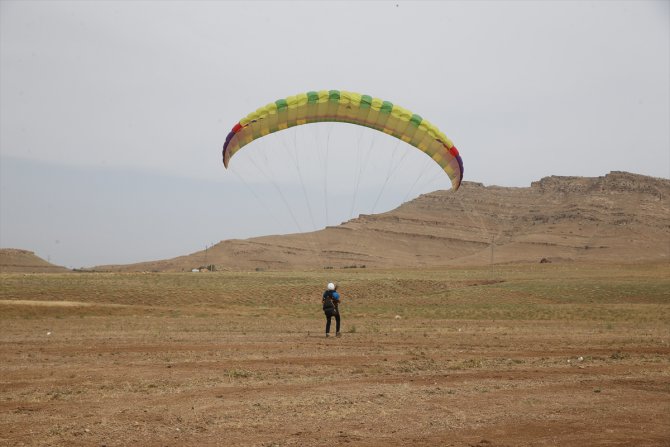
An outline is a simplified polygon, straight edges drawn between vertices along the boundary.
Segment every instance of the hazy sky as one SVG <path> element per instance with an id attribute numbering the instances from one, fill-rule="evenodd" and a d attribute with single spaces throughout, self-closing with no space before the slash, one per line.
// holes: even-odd
<path id="1" fill-rule="evenodd" d="M 228 171 L 221 165 L 221 147 L 227 133 L 242 116 L 274 100 L 309 90 L 340 89 L 369 94 L 398 104 L 425 117 L 451 137 L 463 155 L 466 180 L 520 187 L 547 175 L 601 176 L 615 169 L 670 178 L 670 1 L 370 2 L 252 2 L 0 1 L 0 8 L 0 246 L 29 249 L 55 263 L 72 267 L 157 259 L 189 253 L 224 239 L 313 230 L 342 222 L 361 213 L 386 211 L 421 193 L 448 188 L 451 183 L 417 151 L 375 131 L 344 125 L 316 125 L 285 131 L 255 142 L 235 156 Z"/>

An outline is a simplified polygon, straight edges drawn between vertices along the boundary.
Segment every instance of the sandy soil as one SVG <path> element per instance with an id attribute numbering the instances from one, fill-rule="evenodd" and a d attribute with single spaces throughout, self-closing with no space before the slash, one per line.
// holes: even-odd
<path id="1" fill-rule="evenodd" d="M 395 445 L 667 445 L 670 441 L 670 351 L 665 328 L 647 328 L 643 333 L 623 326 L 614 331 L 585 324 L 451 321 L 435 329 L 433 321 L 379 321 L 380 333 L 371 334 L 345 333 L 341 339 L 325 339 L 314 321 L 295 321 L 265 316 L 261 318 L 144 318 L 89 317 L 78 320 L 19 321 L 3 328 L 0 440 L 3 445 L 224 445 L 275 446 L 352 444 L 360 446 Z M 293 332 L 296 326 L 312 327 L 313 333 Z"/>
<path id="2" fill-rule="evenodd" d="M 369 313 L 359 302 L 343 306 L 343 337 L 326 339 L 323 334 L 323 319 L 317 303 L 311 316 L 260 306 L 139 306 L 129 315 L 127 307 L 98 303 L 93 306 L 47 306 L 22 297 L 22 303 L 0 302 L 0 442 L 7 446 L 121 446 L 128 445 L 173 446 L 229 445 L 234 446 L 578 446 L 670 446 L 670 330 L 665 322 L 643 317 L 628 321 L 488 319 L 446 319 Z"/>

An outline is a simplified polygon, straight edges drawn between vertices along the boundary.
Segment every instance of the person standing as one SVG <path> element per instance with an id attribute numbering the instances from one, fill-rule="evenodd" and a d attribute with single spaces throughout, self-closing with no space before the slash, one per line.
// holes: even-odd
<path id="1" fill-rule="evenodd" d="M 341 320 L 339 312 L 340 295 L 337 291 L 337 286 L 332 283 L 328 283 L 326 292 L 325 290 L 322 297 L 322 304 L 326 319 L 326 327 L 325 329 L 326 337 L 329 337 L 332 316 L 335 317 L 336 323 L 336 337 L 341 337 L 340 328 L 340 324 Z"/>

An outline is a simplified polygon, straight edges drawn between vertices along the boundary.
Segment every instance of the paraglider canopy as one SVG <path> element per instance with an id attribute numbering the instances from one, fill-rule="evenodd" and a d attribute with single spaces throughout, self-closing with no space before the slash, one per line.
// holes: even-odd
<path id="1" fill-rule="evenodd" d="M 461 156 L 451 140 L 432 124 L 418 115 L 390 102 L 357 93 L 335 90 L 311 91 L 275 101 L 251 113 L 239 121 L 232 129 L 228 135 L 223 146 L 223 163 L 227 169 L 231 157 L 240 149 L 254 140 L 275 132 L 299 125 L 321 122 L 343 122 L 368 127 L 391 135 L 421 150 L 433 159 L 447 174 L 451 180 L 454 190 L 459 189 L 463 176 L 463 164 Z"/>

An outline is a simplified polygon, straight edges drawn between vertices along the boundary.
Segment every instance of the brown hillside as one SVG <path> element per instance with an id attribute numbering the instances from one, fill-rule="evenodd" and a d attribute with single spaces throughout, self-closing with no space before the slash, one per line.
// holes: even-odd
<path id="1" fill-rule="evenodd" d="M 9 248 L 0 249 L 0 272 L 5 273 L 13 272 L 34 273 L 60 273 L 70 271 L 64 267 L 52 264 L 37 256 L 31 251 Z"/>
<path id="2" fill-rule="evenodd" d="M 439 191 L 424 195 L 389 212 L 377 215 L 362 215 L 341 225 L 310 233 L 223 241 L 208 250 L 168 260 L 123 266 L 98 267 L 104 270 L 129 270 L 186 271 L 207 264 L 214 264 L 217 269 L 268 269 L 368 267 L 406 267 L 520 262 L 563 261 L 609 262 L 668 261 L 670 257 L 670 180 L 620 172 L 613 172 L 603 177 L 592 178 L 551 176 L 533 183 L 530 187 L 518 188 L 487 186 L 465 181 L 458 192 Z"/>

